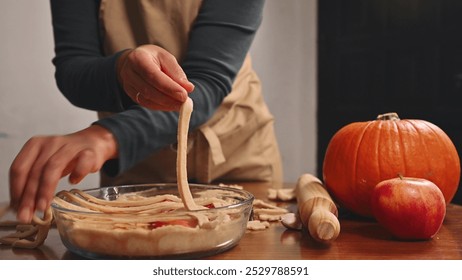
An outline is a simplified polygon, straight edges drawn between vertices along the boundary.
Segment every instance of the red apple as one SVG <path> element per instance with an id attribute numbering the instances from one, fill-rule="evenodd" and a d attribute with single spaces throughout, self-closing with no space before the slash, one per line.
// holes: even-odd
<path id="1" fill-rule="evenodd" d="M 403 177 L 393 179 L 385 180 L 376 185 L 372 193 L 371 200 L 371 206 L 372 212 L 377 221 L 394 236 L 399 239 L 406 240 L 422 240 L 431 239 L 438 232 L 442 225 L 446 212 L 446 205 L 444 197 L 440 189 L 431 181 L 424 179 Z"/>

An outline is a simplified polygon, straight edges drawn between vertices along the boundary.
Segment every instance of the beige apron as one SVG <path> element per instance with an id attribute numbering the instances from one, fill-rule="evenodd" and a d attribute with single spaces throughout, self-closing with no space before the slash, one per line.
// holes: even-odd
<path id="1" fill-rule="evenodd" d="M 273 183 L 274 187 L 280 187 L 282 183 L 282 170 L 279 150 L 275 136 L 273 119 L 262 97 L 260 81 L 252 68 L 250 57 L 247 56 L 234 82 L 232 90 L 209 121 L 190 134 L 188 149 L 188 176 L 190 181 L 200 183 L 242 181 L 268 181 Z M 112 54 L 121 50 L 148 43 L 158 45 L 166 49 L 180 61 L 184 56 L 188 42 L 189 31 L 200 9 L 201 1 L 197 0 L 101 0 L 100 14 L 105 54 Z M 157 152 L 117 177 L 109 177 L 101 173 L 101 186 L 128 184 L 164 182 L 176 182 L 176 152 L 173 145 Z M 109 113 L 99 112 L 99 117 L 106 117 Z"/>

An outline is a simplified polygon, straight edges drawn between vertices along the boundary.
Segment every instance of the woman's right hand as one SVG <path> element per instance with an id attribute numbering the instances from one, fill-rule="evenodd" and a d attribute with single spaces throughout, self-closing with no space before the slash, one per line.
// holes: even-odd
<path id="1" fill-rule="evenodd" d="M 192 92 L 194 88 L 193 84 L 189 82 L 183 70 L 174 56 L 164 49 L 155 45 L 143 45 L 136 48 L 125 51 L 119 58 L 117 66 L 119 81 L 123 87 L 127 95 L 135 102 L 149 109 L 167 111 L 178 111 L 180 107 L 186 100 L 188 93 Z"/>
<path id="2" fill-rule="evenodd" d="M 81 181 L 86 175 L 99 171 L 104 163 L 109 159 L 117 157 L 117 144 L 111 133 L 100 125 L 93 125 L 85 129 L 68 135 L 44 136 L 32 137 L 23 147 L 14 160 L 10 168 L 10 206 L 17 211 L 17 220 L 24 223 L 30 223 L 35 211 L 45 211 L 50 204 L 60 179 L 68 175 L 70 183 L 75 184 Z"/>

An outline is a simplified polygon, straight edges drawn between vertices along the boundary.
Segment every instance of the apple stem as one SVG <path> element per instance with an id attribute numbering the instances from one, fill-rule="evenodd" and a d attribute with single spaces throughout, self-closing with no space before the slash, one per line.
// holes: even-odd
<path id="1" fill-rule="evenodd" d="M 401 180 L 405 180 L 404 179 L 403 175 L 399 173 L 398 176 Z"/>

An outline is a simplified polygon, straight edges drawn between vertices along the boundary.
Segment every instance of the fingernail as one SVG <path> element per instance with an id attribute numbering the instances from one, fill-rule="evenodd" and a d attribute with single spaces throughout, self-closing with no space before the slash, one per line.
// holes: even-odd
<path id="1" fill-rule="evenodd" d="M 39 200 L 37 204 L 37 210 L 43 212 L 46 210 L 47 206 L 47 202 L 46 200 L 42 198 L 42 199 Z"/>
<path id="2" fill-rule="evenodd" d="M 78 182 L 77 181 L 72 175 L 70 176 L 69 177 L 69 183 L 73 185 L 74 185 Z"/>
<path id="3" fill-rule="evenodd" d="M 30 212 L 30 208 L 28 207 L 24 207 L 18 212 L 17 217 L 17 219 L 21 222 L 26 223 L 30 222 L 31 216 Z"/>

